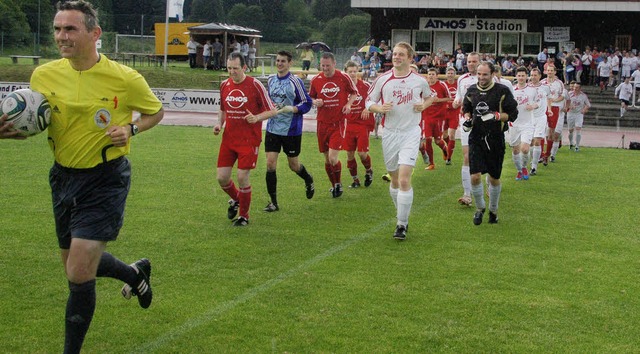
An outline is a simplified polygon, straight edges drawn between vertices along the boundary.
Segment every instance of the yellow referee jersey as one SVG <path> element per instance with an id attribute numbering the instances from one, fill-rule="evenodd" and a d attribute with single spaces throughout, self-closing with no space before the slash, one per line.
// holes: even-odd
<path id="1" fill-rule="evenodd" d="M 91 168 L 103 162 L 112 160 L 129 153 L 130 148 L 129 143 L 123 147 L 112 146 L 111 140 L 105 134 L 109 126 L 123 126 L 132 122 L 132 111 L 150 115 L 157 113 L 162 108 L 162 104 L 153 93 L 144 78 L 135 70 L 110 60 L 101 54 L 99 62 L 87 71 L 75 71 L 67 59 L 56 60 L 37 67 L 32 75 L 30 84 L 32 89 L 41 93 L 48 99 L 51 107 L 51 123 L 48 129 L 49 142 L 57 162 L 63 166 L 73 168 Z"/>

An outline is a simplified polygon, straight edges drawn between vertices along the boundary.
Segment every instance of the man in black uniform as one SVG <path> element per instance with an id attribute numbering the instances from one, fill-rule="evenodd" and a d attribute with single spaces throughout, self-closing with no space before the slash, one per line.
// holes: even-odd
<path id="1" fill-rule="evenodd" d="M 473 221 L 475 225 L 480 225 L 486 208 L 484 199 L 481 175 L 485 173 L 489 173 L 489 223 L 498 223 L 497 211 L 501 188 L 500 179 L 505 151 L 505 142 L 504 133 L 508 128 L 508 121 L 513 122 L 517 117 L 517 103 L 508 87 L 493 81 L 493 74 L 496 69 L 492 63 L 482 62 L 477 69 L 478 83 L 468 89 L 463 104 L 463 113 L 466 119 L 463 126 L 466 131 L 470 130 L 469 141 L 469 152 L 472 193 L 477 209 Z"/>

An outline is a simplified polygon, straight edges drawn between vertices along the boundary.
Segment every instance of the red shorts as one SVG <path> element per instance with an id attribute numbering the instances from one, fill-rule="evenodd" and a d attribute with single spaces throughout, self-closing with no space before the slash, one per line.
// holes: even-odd
<path id="1" fill-rule="evenodd" d="M 238 163 L 238 169 L 249 170 L 254 169 L 256 166 L 258 156 L 259 146 L 242 145 L 226 144 L 224 138 L 220 146 L 218 157 L 217 167 L 233 167 L 237 159 Z"/>
<path id="2" fill-rule="evenodd" d="M 459 110 L 449 110 L 445 115 L 445 121 L 444 125 L 449 129 L 457 129 L 459 125 Z"/>
<path id="3" fill-rule="evenodd" d="M 560 107 L 554 106 L 551 107 L 552 112 L 551 116 L 547 114 L 547 124 L 550 129 L 554 129 L 556 128 L 559 117 L 559 113 Z"/>
<path id="4" fill-rule="evenodd" d="M 442 121 L 439 119 L 432 119 L 428 118 L 422 120 L 422 129 L 423 137 L 427 137 L 440 138 L 442 135 Z"/>
<path id="5" fill-rule="evenodd" d="M 348 124 L 343 142 L 343 150 L 348 151 L 369 152 L 369 143 L 370 129 L 367 125 L 352 124 Z"/>
<path id="6" fill-rule="evenodd" d="M 326 125 L 319 122 L 317 128 L 317 133 L 319 152 L 324 153 L 329 151 L 329 149 L 338 150 L 342 150 L 343 139 L 345 134 L 344 129 L 344 123 L 336 124 L 330 124 Z"/>

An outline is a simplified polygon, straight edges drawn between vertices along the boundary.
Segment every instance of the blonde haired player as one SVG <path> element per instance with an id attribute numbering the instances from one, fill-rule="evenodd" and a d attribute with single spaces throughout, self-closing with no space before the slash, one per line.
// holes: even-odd
<path id="1" fill-rule="evenodd" d="M 433 98 L 427 98 L 430 94 L 429 86 L 425 78 L 411 71 L 410 65 L 415 53 L 411 45 L 405 42 L 399 42 L 394 46 L 392 56 L 393 68 L 377 78 L 369 92 L 366 107 L 372 112 L 385 114 L 382 148 L 386 167 L 391 177 L 390 187 L 389 191 L 397 213 L 397 224 L 393 237 L 398 240 L 404 240 L 406 236 L 409 216 L 413 200 L 413 191 L 411 183 L 411 176 L 415 165 L 421 138 L 421 112 L 431 105 Z"/>

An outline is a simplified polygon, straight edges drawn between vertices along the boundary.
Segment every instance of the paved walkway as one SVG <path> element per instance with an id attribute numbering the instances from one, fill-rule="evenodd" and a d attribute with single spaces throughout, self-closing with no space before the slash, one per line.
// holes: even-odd
<path id="1" fill-rule="evenodd" d="M 590 126 L 584 126 L 582 132 L 582 145 L 589 147 L 622 147 L 624 142 L 624 147 L 628 148 L 630 141 L 640 141 L 640 128 L 633 128 L 621 127 L 619 130 L 614 127 Z M 213 126 L 217 121 L 217 113 L 205 113 L 172 111 L 165 111 L 165 115 L 161 124 L 168 125 Z M 317 123 L 314 115 L 309 115 L 304 117 L 303 130 L 306 132 L 316 132 Z M 568 144 L 566 127 L 563 136 L 563 144 Z"/>

